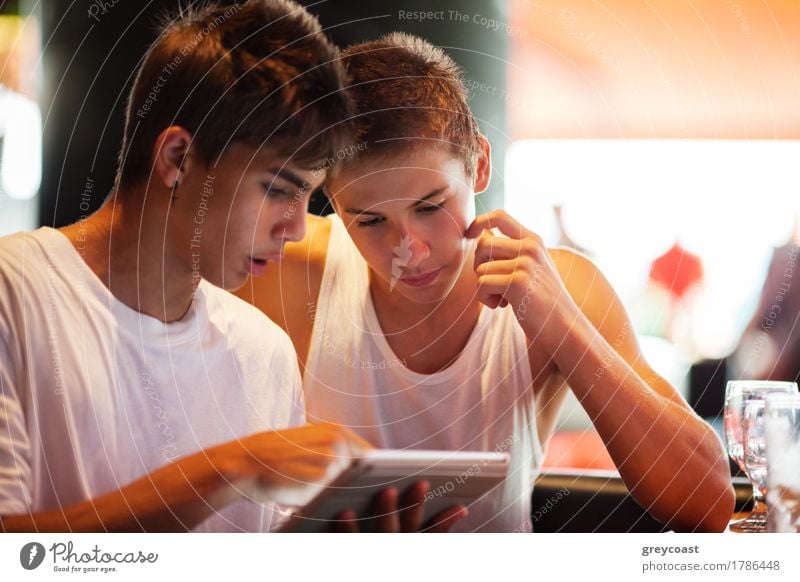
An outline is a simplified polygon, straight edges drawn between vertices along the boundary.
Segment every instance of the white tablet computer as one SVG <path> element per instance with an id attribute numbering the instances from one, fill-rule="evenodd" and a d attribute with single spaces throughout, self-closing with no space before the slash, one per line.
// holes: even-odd
<path id="1" fill-rule="evenodd" d="M 352 508 L 360 516 L 365 516 L 375 495 L 384 488 L 395 487 L 401 495 L 408 487 L 421 480 L 429 481 L 430 487 L 426 499 L 424 523 L 440 512 L 455 505 L 467 506 L 501 483 L 506 476 L 509 462 L 507 453 L 470 451 L 375 450 L 356 460 L 305 506 L 294 511 L 280 530 L 284 532 L 322 532 L 331 530 L 337 515 L 345 509 Z M 365 522 L 363 529 L 369 529 L 369 524 Z"/>

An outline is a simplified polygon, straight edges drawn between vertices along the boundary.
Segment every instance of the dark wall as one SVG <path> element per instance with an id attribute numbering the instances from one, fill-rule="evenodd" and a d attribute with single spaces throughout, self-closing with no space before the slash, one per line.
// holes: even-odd
<path id="1" fill-rule="evenodd" d="M 49 0 L 42 4 L 42 24 L 44 85 L 43 98 L 43 173 L 40 201 L 40 223 L 58 227 L 73 222 L 96 210 L 112 187 L 123 128 L 125 99 L 138 64 L 149 44 L 154 40 L 159 15 L 177 10 L 178 0 L 127 1 Z M 482 23 L 480 19 L 505 21 L 505 1 L 470 0 L 450 1 L 393 0 L 375 3 L 352 0 L 304 2 L 319 18 L 333 40 L 342 45 L 371 38 L 393 30 L 402 30 L 419 35 L 444 48 L 464 67 L 466 79 L 482 85 L 470 103 L 494 149 L 495 174 L 490 192 L 480 200 L 487 208 L 502 204 L 502 161 L 507 141 L 504 134 L 505 108 L 502 96 L 506 85 L 505 60 L 509 36 Z M 444 19 L 423 21 L 408 16 L 415 10 L 443 12 Z"/>
<path id="2" fill-rule="evenodd" d="M 167 12 L 174 13 L 178 4 L 177 0 L 112 1 L 98 2 L 91 0 L 48 0 L 42 3 L 43 83 L 43 170 L 40 194 L 40 223 L 58 227 L 73 222 L 97 209 L 113 186 L 124 122 L 124 105 L 136 68 L 147 48 L 156 37 L 158 18 Z"/>

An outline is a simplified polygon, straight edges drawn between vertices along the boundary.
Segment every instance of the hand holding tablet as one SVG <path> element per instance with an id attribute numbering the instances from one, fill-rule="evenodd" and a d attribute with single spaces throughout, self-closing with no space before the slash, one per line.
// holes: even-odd
<path id="1" fill-rule="evenodd" d="M 411 517 L 422 524 L 437 523 L 444 525 L 460 516 L 458 506 L 466 507 L 503 481 L 508 469 L 508 455 L 504 453 L 405 450 L 373 450 L 354 460 L 306 505 L 293 511 L 291 516 L 280 530 L 286 532 L 363 531 L 393 531 L 385 526 L 392 519 L 403 521 L 405 512 L 422 512 L 421 521 L 418 513 Z M 386 514 L 390 507 L 397 507 L 398 517 Z M 428 482 L 427 491 L 420 482 Z M 392 493 L 386 489 L 394 489 L 399 495 Z"/>

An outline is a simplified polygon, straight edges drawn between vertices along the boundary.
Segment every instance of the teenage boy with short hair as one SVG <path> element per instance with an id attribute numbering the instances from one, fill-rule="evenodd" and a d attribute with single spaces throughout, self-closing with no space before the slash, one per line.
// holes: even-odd
<path id="1" fill-rule="evenodd" d="M 397 33 L 343 51 L 350 92 L 357 106 L 357 147 L 337 165 L 325 186 L 336 214 L 328 218 L 308 218 L 308 236 L 299 244 L 287 245 L 286 257 L 272 275 L 239 291 L 287 329 L 300 356 L 309 419 L 342 423 L 381 447 L 508 451 L 512 467 L 504 484 L 469 507 L 469 516 L 454 527 L 462 531 L 528 531 L 532 528 L 530 500 L 533 482 L 567 390 L 571 388 L 589 414 L 633 496 L 658 519 L 676 529 L 722 531 L 730 518 L 734 502 L 727 461 L 717 435 L 644 360 L 625 310 L 605 278 L 586 257 L 565 249 L 547 249 L 540 238 L 501 210 L 475 217 L 475 194 L 487 188 L 491 171 L 488 141 L 478 132 L 456 64 L 442 51 L 417 38 Z"/>
<path id="2" fill-rule="evenodd" d="M 265 531 L 279 520 L 275 503 L 294 503 L 307 494 L 306 486 L 368 445 L 346 429 L 330 425 L 298 427 L 305 419 L 295 352 L 287 336 L 260 312 L 228 293 L 280 257 L 284 242 L 301 240 L 308 194 L 325 179 L 318 166 L 347 140 L 347 127 L 339 122 L 349 116 L 336 50 L 322 33 L 316 20 L 297 4 L 282 0 L 254 0 L 240 6 L 206 8 L 187 12 L 167 26 L 145 56 L 131 91 L 116 185 L 100 210 L 80 222 L 58 230 L 45 228 L 0 239 L 0 531 Z"/>

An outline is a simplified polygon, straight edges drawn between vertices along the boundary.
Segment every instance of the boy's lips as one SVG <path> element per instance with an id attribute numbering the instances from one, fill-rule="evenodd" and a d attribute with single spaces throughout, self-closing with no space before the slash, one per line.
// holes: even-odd
<path id="1" fill-rule="evenodd" d="M 413 277 L 403 277 L 399 280 L 407 285 L 414 287 L 421 287 L 432 283 L 436 278 L 442 269 L 440 268 L 421 275 Z"/>
<path id="2" fill-rule="evenodd" d="M 282 257 L 282 253 L 276 253 L 278 254 L 273 254 L 258 256 L 248 256 L 248 270 L 252 276 L 260 276 L 266 269 L 269 262 L 279 261 Z"/>
<path id="3" fill-rule="evenodd" d="M 253 257 L 249 257 L 249 261 L 248 270 L 251 275 L 255 277 L 260 276 L 265 271 L 268 264 L 268 260 Z"/>

